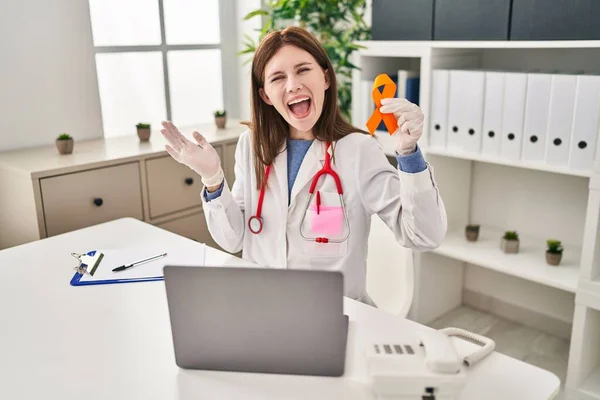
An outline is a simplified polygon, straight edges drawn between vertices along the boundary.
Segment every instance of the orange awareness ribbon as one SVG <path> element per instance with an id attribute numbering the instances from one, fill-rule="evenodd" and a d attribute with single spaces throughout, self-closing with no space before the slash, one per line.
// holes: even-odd
<path id="1" fill-rule="evenodd" d="M 393 98 L 396 93 L 396 85 L 392 79 L 386 74 L 381 74 L 376 77 L 373 85 L 372 94 L 372 98 L 375 104 L 376 108 L 367 122 L 366 125 L 372 136 L 382 120 L 383 120 L 389 134 L 393 135 L 398 126 L 397 121 L 393 113 L 381 113 L 379 110 L 381 106 L 381 99 L 386 98 Z M 379 87 L 383 86 L 383 91 L 380 92 Z"/>

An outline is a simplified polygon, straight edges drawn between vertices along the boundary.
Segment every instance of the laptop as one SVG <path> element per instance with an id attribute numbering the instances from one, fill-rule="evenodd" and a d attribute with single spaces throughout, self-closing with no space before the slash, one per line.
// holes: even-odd
<path id="1" fill-rule="evenodd" d="M 164 266 L 164 276 L 176 363 L 180 368 L 211 370 L 303 375 L 340 376 L 344 374 L 348 325 L 348 317 L 343 314 L 343 274 L 338 271 L 306 270 L 285 270 L 261 268 Z"/>

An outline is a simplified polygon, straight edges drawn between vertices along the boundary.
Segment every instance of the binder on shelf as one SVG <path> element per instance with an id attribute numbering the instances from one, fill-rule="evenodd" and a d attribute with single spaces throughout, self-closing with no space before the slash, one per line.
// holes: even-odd
<path id="1" fill-rule="evenodd" d="M 465 78 L 467 83 L 464 88 L 463 111 L 463 142 L 464 150 L 471 153 L 480 153 L 481 147 L 483 116 L 483 108 L 485 84 L 485 71 L 467 71 Z"/>
<path id="2" fill-rule="evenodd" d="M 79 286 L 158 281 L 164 279 L 163 270 L 165 265 L 177 265 L 204 266 L 205 245 L 197 243 L 192 243 L 188 246 L 166 249 L 163 254 L 156 250 L 157 244 L 140 247 L 117 249 L 110 249 L 92 250 L 85 253 L 71 253 L 77 260 L 77 264 L 74 268 L 76 272 L 70 280 L 71 286 Z M 118 272 L 112 271 L 117 267 L 134 264 L 139 264 Z"/>
<path id="3" fill-rule="evenodd" d="M 462 151 L 463 147 L 462 140 L 463 127 L 462 120 L 462 111 L 463 107 L 462 100 L 462 91 L 466 80 L 464 76 L 465 71 L 451 70 L 449 74 L 448 104 L 447 109 L 448 114 L 447 119 L 448 123 L 447 144 L 447 149 L 455 151 Z"/>
<path id="4" fill-rule="evenodd" d="M 498 156 L 500 153 L 500 145 L 502 130 L 502 115 L 504 96 L 504 72 L 486 72 L 485 81 L 485 93 L 484 102 L 481 153 L 483 155 Z"/>
<path id="5" fill-rule="evenodd" d="M 545 159 L 547 164 L 555 166 L 567 166 L 569 159 L 570 138 L 572 130 L 577 84 L 577 75 L 569 75 L 553 74 L 552 78 L 549 114 L 546 149 Z"/>
<path id="6" fill-rule="evenodd" d="M 569 165 L 572 169 L 587 170 L 592 170 L 596 152 L 598 134 L 600 136 L 600 76 L 584 75 L 580 75 L 577 79 L 577 86 L 573 120 L 572 139 L 570 148 Z"/>
<path id="7" fill-rule="evenodd" d="M 526 96 L 527 82 L 527 73 L 520 73 L 509 72 L 505 73 L 503 109 L 502 114 L 502 134 L 500 148 L 500 156 L 506 159 L 515 161 L 521 159 L 521 148 Z"/>
<path id="8" fill-rule="evenodd" d="M 447 114 L 449 83 L 449 70 L 434 70 L 432 76 L 431 121 L 429 132 L 429 146 L 434 147 L 440 147 L 445 148 L 447 143 Z"/>
<path id="9" fill-rule="evenodd" d="M 448 149 L 461 152 L 476 153 L 480 152 L 482 132 L 483 109 L 485 78 L 485 73 L 481 71 L 452 70 L 450 73 L 450 84 L 448 106 L 448 128 L 449 126 L 447 145 Z"/>
<path id="10" fill-rule="evenodd" d="M 374 103 L 371 95 L 373 83 L 373 81 L 361 80 L 361 87 L 360 108 L 361 112 L 360 116 L 356 116 L 358 123 L 359 127 L 366 129 L 366 124 L 368 120 L 373 112 L 374 108 Z"/>
<path id="11" fill-rule="evenodd" d="M 397 98 L 404 98 L 413 103 L 419 106 L 420 79 L 419 72 L 410 70 L 398 70 L 397 77 Z"/>
<path id="12" fill-rule="evenodd" d="M 552 75 L 548 74 L 530 73 L 527 79 L 527 84 L 525 113 L 523 133 L 522 156 L 522 161 L 532 161 L 543 162 L 545 157 L 546 139 L 548 123 L 550 94 Z"/>

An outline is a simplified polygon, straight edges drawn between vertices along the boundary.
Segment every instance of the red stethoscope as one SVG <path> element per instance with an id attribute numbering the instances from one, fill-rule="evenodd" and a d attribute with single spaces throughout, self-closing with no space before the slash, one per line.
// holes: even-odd
<path id="1" fill-rule="evenodd" d="M 324 166 L 314 176 L 309 191 L 309 195 L 305 209 L 305 213 L 300 226 L 300 232 L 303 239 L 320 243 L 324 243 L 333 242 L 337 243 L 345 241 L 349 234 L 349 225 L 343 198 L 343 191 L 340 178 L 336 172 L 331 167 L 331 157 L 329 151 L 331 143 L 326 141 L 325 159 Z M 302 228 L 306 217 L 307 211 L 313 196 L 320 177 L 327 174 L 331 175 L 335 182 L 337 191 L 339 195 L 344 216 L 345 230 L 345 235 L 341 238 L 336 239 L 321 237 L 310 238 L 304 235 Z M 259 234 L 263 228 L 263 221 L 261 216 L 266 184 L 271 170 L 271 165 L 266 165 L 262 186 L 260 191 L 256 214 L 250 217 L 248 221 L 248 226 L 250 231 L 255 234 Z M 316 199 L 319 200 L 319 195 Z"/>

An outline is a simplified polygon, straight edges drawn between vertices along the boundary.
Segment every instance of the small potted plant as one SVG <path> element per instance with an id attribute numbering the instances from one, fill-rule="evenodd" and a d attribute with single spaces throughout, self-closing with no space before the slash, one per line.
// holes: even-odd
<path id="1" fill-rule="evenodd" d="M 472 242 L 477 241 L 479 234 L 480 229 L 480 225 L 476 224 L 468 224 L 465 229 L 465 232 L 467 240 Z"/>
<path id="2" fill-rule="evenodd" d="M 227 115 L 225 110 L 218 110 L 214 112 L 216 126 L 221 129 L 225 128 Z"/>
<path id="3" fill-rule="evenodd" d="M 61 133 L 57 138 L 55 142 L 56 142 L 56 146 L 60 154 L 71 154 L 73 150 L 74 146 L 74 141 L 71 135 L 70 135 L 66 133 Z"/>
<path id="4" fill-rule="evenodd" d="M 561 241 L 557 240 L 549 239 L 547 242 L 546 260 L 549 265 L 555 266 L 559 265 L 562 258 L 563 249 Z"/>
<path id="5" fill-rule="evenodd" d="M 136 126 L 137 130 L 137 134 L 141 142 L 144 142 L 149 141 L 151 132 L 151 125 L 147 123 L 138 123 Z"/>
<path id="6" fill-rule="evenodd" d="M 506 253 L 519 253 L 519 243 L 520 245 L 519 237 L 516 231 L 506 231 L 502 238 L 501 245 L 501 249 Z"/>

